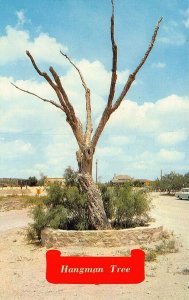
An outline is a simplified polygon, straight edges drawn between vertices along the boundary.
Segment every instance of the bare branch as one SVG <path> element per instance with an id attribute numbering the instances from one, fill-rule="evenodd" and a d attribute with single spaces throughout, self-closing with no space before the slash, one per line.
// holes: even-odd
<path id="1" fill-rule="evenodd" d="M 27 90 L 23 89 L 19 87 L 13 83 L 11 82 L 12 85 L 19 90 L 26 93 L 34 96 L 45 102 L 46 102 L 50 103 L 63 111 L 64 111 L 63 107 L 61 106 L 57 103 L 52 100 L 49 100 L 45 98 L 43 98 L 34 93 Z"/>
<path id="2" fill-rule="evenodd" d="M 92 146 L 94 150 L 96 146 L 100 136 L 109 118 L 111 114 L 111 110 L 106 108 L 103 113 L 100 121 L 98 127 L 97 127 L 92 139 Z"/>
<path id="3" fill-rule="evenodd" d="M 81 122 L 77 119 L 76 118 L 77 126 L 74 125 L 72 121 L 70 115 L 67 115 L 66 113 L 67 119 L 67 121 L 70 125 L 72 129 L 78 143 L 81 149 L 83 146 L 83 138 Z M 32 92 L 26 90 L 19 87 L 13 83 L 11 83 L 14 87 L 21 91 L 34 96 L 43 101 L 46 102 L 50 103 L 60 109 L 64 112 L 65 112 L 64 108 L 60 105 L 52 100 L 49 100 L 45 98 L 43 98 Z"/>
<path id="4" fill-rule="evenodd" d="M 87 117 L 86 126 L 85 137 L 86 145 L 89 146 L 90 146 L 91 140 L 91 136 L 93 129 L 92 123 L 91 108 L 90 94 L 90 90 L 88 88 L 85 95 L 86 99 L 86 111 Z"/>
<path id="5" fill-rule="evenodd" d="M 41 71 L 38 67 L 33 57 L 30 53 L 29 51 L 26 51 L 27 56 L 29 57 L 31 61 L 34 68 L 40 76 L 44 77 L 46 80 L 54 90 L 56 93 L 61 105 L 64 109 L 65 113 L 66 111 L 66 107 L 63 100 L 61 95 L 56 84 L 54 83 L 46 72 L 41 72 Z"/>
<path id="6" fill-rule="evenodd" d="M 62 95 L 66 109 L 65 111 L 69 113 L 69 112 L 73 113 L 74 117 L 75 116 L 75 112 L 72 105 L 71 104 L 65 91 L 63 87 L 59 77 L 57 73 L 53 68 L 52 65 L 49 69 L 49 70 L 51 73 L 56 83 L 59 90 Z"/>
<path id="7" fill-rule="evenodd" d="M 119 106 L 121 103 L 123 99 L 126 95 L 131 86 L 134 81 L 137 74 L 146 61 L 149 55 L 152 50 L 153 47 L 156 40 L 156 39 L 160 25 L 161 21 L 162 21 L 163 17 L 161 17 L 158 22 L 155 28 L 150 44 L 144 56 L 139 64 L 132 74 L 131 73 L 119 97 L 114 105 L 112 109 L 112 112 L 116 110 Z"/>
<path id="8" fill-rule="evenodd" d="M 26 51 L 27 56 L 29 57 L 31 61 L 34 68 L 40 76 L 44 77 L 48 83 L 52 86 L 54 90 L 56 90 L 56 86 L 52 80 L 51 79 L 46 72 L 41 72 L 36 63 L 33 57 L 30 53 L 29 51 Z"/>
<path id="9" fill-rule="evenodd" d="M 16 88 L 22 91 L 32 95 L 46 102 L 48 102 L 59 108 L 63 111 L 64 111 L 67 117 L 67 121 L 71 127 L 73 132 L 80 147 L 81 148 L 83 147 L 84 141 L 84 137 L 82 128 L 80 120 L 76 117 L 74 109 L 70 102 L 64 89 L 61 83 L 60 79 L 58 75 L 52 67 L 50 69 L 51 74 L 52 74 L 55 81 L 54 83 L 46 72 L 42 72 L 37 65 L 33 57 L 30 53 L 29 51 L 26 51 L 27 56 L 29 57 L 31 61 L 34 68 L 40 76 L 44 77 L 49 84 L 54 90 L 55 91 L 60 102 L 60 105 L 56 103 L 55 102 L 41 97 L 32 92 L 27 91 L 21 88 L 20 88 L 13 84 Z"/>
<path id="10" fill-rule="evenodd" d="M 82 74 L 78 67 L 75 65 L 68 55 L 64 53 L 61 51 L 60 52 L 70 63 L 77 71 L 79 75 L 82 82 L 83 88 L 84 86 L 84 88 L 86 92 L 88 88 L 87 87 L 86 83 Z"/>
<path id="11" fill-rule="evenodd" d="M 116 83 L 117 79 L 117 51 L 118 53 L 117 46 L 115 41 L 114 32 L 114 0 L 111 0 L 112 7 L 111 26 L 111 34 L 112 52 L 113 56 L 112 57 L 112 71 L 110 89 L 108 99 L 108 101 L 101 118 L 98 126 L 96 130 L 92 139 L 92 145 L 95 150 L 96 145 L 101 134 L 111 114 L 112 108 L 112 102 L 114 98 L 115 92 Z"/>
<path id="12" fill-rule="evenodd" d="M 159 17 L 161 18 L 159 19 L 154 31 L 149 47 L 145 54 L 140 63 L 133 73 L 133 76 L 137 76 L 136 75 L 141 68 L 144 64 L 148 57 L 153 47 L 157 36 L 161 21 L 162 21 L 163 17 Z"/>
<path id="13" fill-rule="evenodd" d="M 108 107 L 111 107 L 115 92 L 115 89 L 117 77 L 117 46 L 115 42 L 114 33 L 114 0 L 112 0 L 112 8 L 111 25 L 111 35 L 112 51 L 113 55 L 112 60 L 112 71 L 111 82 L 109 95 L 108 100 Z"/>
<path id="14" fill-rule="evenodd" d="M 64 100 L 65 110 L 66 116 L 67 114 L 67 119 L 70 125 L 77 140 L 80 147 L 83 147 L 84 139 L 83 131 L 82 127 L 81 122 L 77 116 L 76 115 L 73 107 L 69 100 L 69 99 L 63 87 L 60 79 L 57 73 L 53 68 L 52 65 L 49 69 L 57 85 L 58 89 L 58 90 L 61 94 Z"/>
<path id="15" fill-rule="evenodd" d="M 90 89 L 88 88 L 83 76 L 80 70 L 70 58 L 69 56 L 61 51 L 59 52 L 69 61 L 71 65 L 75 68 L 79 75 L 83 86 L 85 90 L 86 106 L 86 110 L 87 118 L 86 125 L 85 140 L 87 145 L 89 146 L 91 137 L 92 130 L 92 123 L 91 108 L 90 91 Z"/>
<path id="16" fill-rule="evenodd" d="M 118 108 L 122 101 L 125 96 L 130 88 L 132 84 L 135 79 L 135 77 L 139 71 L 146 61 L 154 45 L 156 39 L 160 24 L 163 18 L 161 17 L 158 22 L 155 28 L 150 44 L 145 54 L 140 63 L 135 70 L 129 77 L 120 95 L 115 103 L 112 108 L 107 105 L 103 113 L 100 121 L 98 126 L 92 139 L 92 144 L 94 148 L 95 148 L 99 138 L 104 128 L 112 113 Z M 112 4 L 113 6 L 113 2 L 112 0 Z M 113 74 L 112 72 L 112 76 L 113 78 Z"/>

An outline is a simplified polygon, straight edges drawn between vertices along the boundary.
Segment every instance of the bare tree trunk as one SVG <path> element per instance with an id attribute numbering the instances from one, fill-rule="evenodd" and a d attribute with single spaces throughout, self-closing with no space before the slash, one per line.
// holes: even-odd
<path id="1" fill-rule="evenodd" d="M 79 174 L 78 176 L 79 182 L 83 190 L 87 195 L 88 212 L 89 216 L 89 225 L 91 229 L 111 229 L 111 226 L 108 220 L 105 212 L 101 193 L 99 189 L 95 183 L 94 182 L 92 176 L 92 170 L 93 154 L 92 150 L 89 148 L 83 153 L 80 151 L 77 152 L 77 158 L 79 169 Z"/>

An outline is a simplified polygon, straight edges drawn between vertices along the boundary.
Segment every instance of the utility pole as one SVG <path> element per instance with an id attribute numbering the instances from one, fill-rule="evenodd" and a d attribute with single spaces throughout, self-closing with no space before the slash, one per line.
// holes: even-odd
<path id="1" fill-rule="evenodd" d="M 162 170 L 161 168 L 161 173 L 160 178 L 162 181 Z"/>
<path id="2" fill-rule="evenodd" d="M 96 160 L 96 184 L 98 180 L 98 160 Z"/>

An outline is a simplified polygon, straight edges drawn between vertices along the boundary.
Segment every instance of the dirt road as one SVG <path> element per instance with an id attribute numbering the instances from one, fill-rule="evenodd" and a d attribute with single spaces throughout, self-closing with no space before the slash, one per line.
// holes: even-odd
<path id="1" fill-rule="evenodd" d="M 22 209 L 24 210 L 13 210 L 5 212 L 0 212 L 0 232 L 5 231 L 9 229 L 19 228 L 22 227 L 27 226 L 28 223 L 32 221 L 30 217 L 28 215 L 28 210 L 26 209 Z"/>
<path id="2" fill-rule="evenodd" d="M 70 300 L 74 299 L 91 300 L 104 300 L 108 299 L 129 300 L 135 299 L 146 300 L 154 300 L 158 299 L 163 300 L 187 300 L 189 293 L 189 275 L 184 275 L 183 270 L 189 269 L 189 255 L 187 234 L 189 209 L 189 202 L 176 200 L 171 197 L 159 196 L 159 194 L 153 194 L 153 202 L 155 206 L 152 213 L 157 219 L 157 223 L 163 225 L 169 229 L 174 230 L 179 240 L 183 244 L 179 252 L 158 257 L 157 262 L 149 263 L 146 264 L 146 278 L 143 283 L 136 285 L 53 285 L 46 282 L 45 275 L 45 257 L 46 249 L 32 245 L 28 245 L 24 237 L 24 231 L 20 228 L 5 230 L 5 227 L 0 233 L 0 299 L 5 300 L 15 300 L 19 299 L 24 300 L 32 299 L 40 300 L 44 299 L 51 300 Z M 91 248 L 87 250 L 91 255 L 116 255 L 119 249 L 101 249 Z M 66 255 L 76 254 L 81 255 L 85 255 L 86 249 L 65 249 L 59 249 Z M 6 215 L 3 215 L 4 221 L 2 222 L 7 222 Z M 12 216 L 7 213 L 10 222 Z M 17 226 L 22 226 L 22 224 L 16 222 Z M 14 212 L 17 217 L 19 212 Z M 26 216 L 24 211 L 25 221 L 27 221 Z"/>
<path id="3" fill-rule="evenodd" d="M 188 235 L 189 227 L 189 201 L 187 200 L 178 200 L 176 197 L 172 196 L 159 195 L 155 193 L 151 195 L 153 199 L 152 205 L 153 203 L 153 208 L 151 214 L 156 220 L 156 223 L 162 225 L 166 228 L 171 231 L 174 231 L 175 235 L 178 236 L 184 247 L 189 250 L 189 233 Z"/>

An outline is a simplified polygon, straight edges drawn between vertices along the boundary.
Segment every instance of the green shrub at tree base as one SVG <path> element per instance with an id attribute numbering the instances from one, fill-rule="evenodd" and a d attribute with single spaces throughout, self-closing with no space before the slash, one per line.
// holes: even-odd
<path id="1" fill-rule="evenodd" d="M 45 227 L 50 227 L 55 229 L 74 230 L 89 230 L 87 204 L 87 196 L 76 186 L 67 186 L 63 187 L 57 184 L 50 185 L 47 190 L 48 195 L 44 200 L 44 205 L 38 205 L 32 211 L 34 222 L 30 227 L 28 233 L 28 237 L 33 235 L 40 240 L 41 232 Z M 114 228 L 123 228 L 132 227 L 145 224 L 148 220 L 148 212 L 150 209 L 150 201 L 148 195 L 143 190 L 139 191 L 134 191 L 130 185 L 116 186 L 109 186 L 105 184 L 101 184 L 100 187 L 106 213 Z"/>
<path id="2" fill-rule="evenodd" d="M 148 213 L 150 209 L 150 200 L 148 194 L 145 190 L 141 190 L 135 191 L 129 184 L 125 184 L 121 186 L 114 186 L 108 187 L 105 185 L 100 185 L 102 196 L 104 202 L 105 210 L 109 219 L 111 220 L 113 227 L 120 228 L 125 228 L 144 225 L 149 219 Z"/>
<path id="3" fill-rule="evenodd" d="M 76 186 L 68 187 L 62 187 L 57 184 L 55 184 L 48 187 L 47 191 L 48 195 L 44 201 L 44 205 L 38 205 L 32 210 L 32 214 L 34 222 L 30 227 L 28 234 L 28 240 L 32 235 L 37 237 L 40 241 L 41 231 L 47 226 L 55 229 L 76 230 L 88 230 L 88 218 L 86 202 L 86 195 L 79 190 Z"/>
<path id="4" fill-rule="evenodd" d="M 69 187 L 74 186 L 79 187 L 78 178 L 78 172 L 71 168 L 71 166 L 69 166 L 65 169 L 64 173 L 63 178 L 64 176 L 66 186 Z"/>

